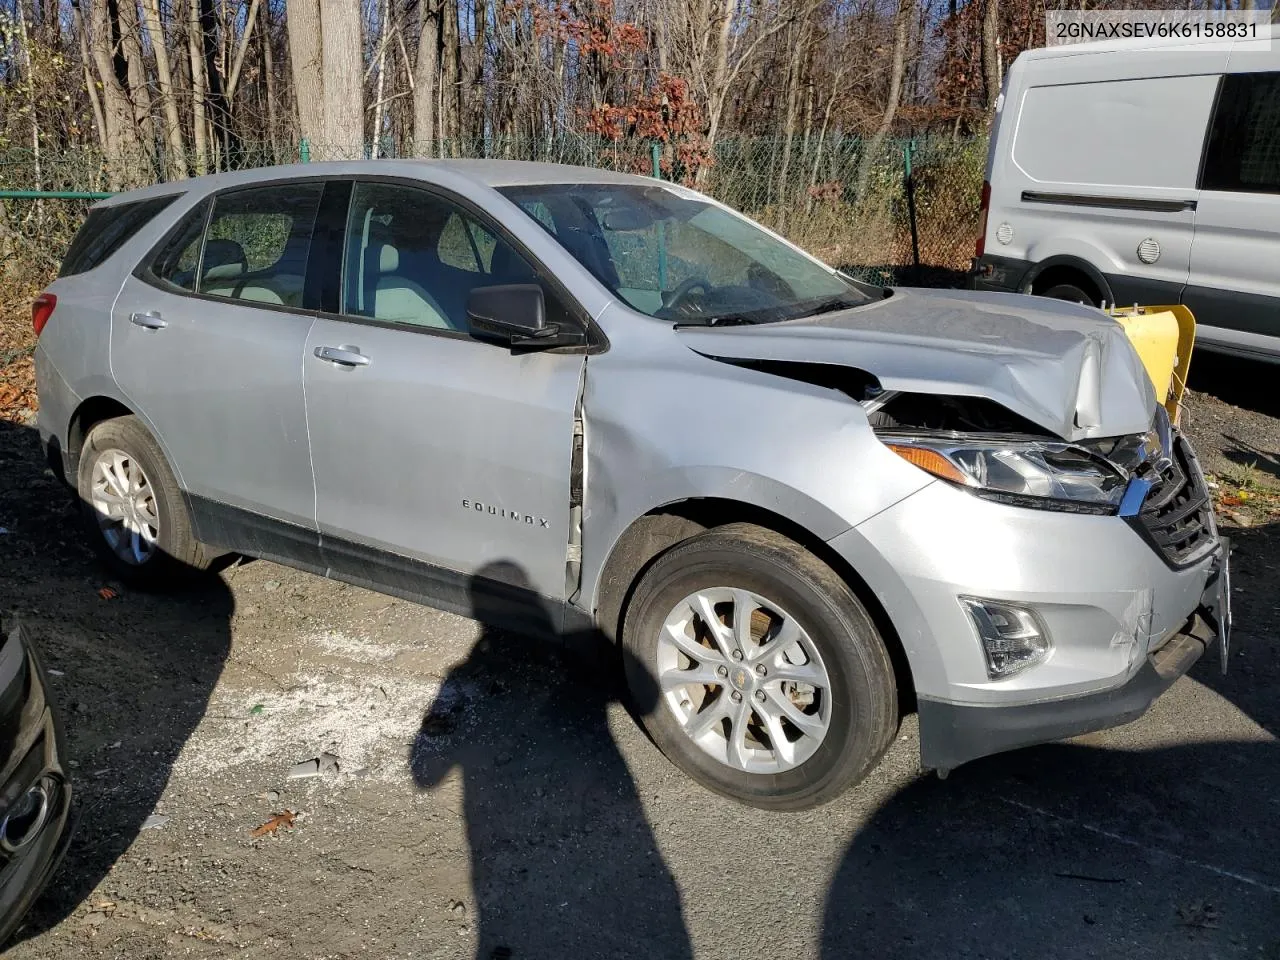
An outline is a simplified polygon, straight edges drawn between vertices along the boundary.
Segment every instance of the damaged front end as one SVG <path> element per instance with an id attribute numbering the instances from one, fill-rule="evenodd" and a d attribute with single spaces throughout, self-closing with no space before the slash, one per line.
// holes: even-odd
<path id="1" fill-rule="evenodd" d="M 963 296 L 927 291 L 894 291 L 890 298 L 839 314 L 751 327 L 679 330 L 685 345 L 710 359 L 837 392 L 858 405 L 869 429 L 884 447 L 937 481 L 832 539 L 831 545 L 866 581 L 903 643 L 918 696 L 922 765 L 942 771 L 986 754 L 1124 723 L 1137 716 L 1217 639 L 1224 665 L 1229 624 L 1229 546 L 1218 537 L 1211 499 L 1192 448 L 1176 429 L 1122 326 L 1098 311 L 1026 298 Z"/>

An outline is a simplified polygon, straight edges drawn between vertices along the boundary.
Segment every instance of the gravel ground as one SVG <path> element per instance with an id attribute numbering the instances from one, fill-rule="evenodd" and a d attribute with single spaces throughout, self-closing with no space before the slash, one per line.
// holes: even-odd
<path id="1" fill-rule="evenodd" d="M 82 818 L 69 858 L 11 953 L 15 960 L 81 957 L 683 958 L 1232 957 L 1280 960 L 1280 588 L 1280 479 L 1280 395 L 1270 389 L 1277 368 L 1204 361 L 1186 423 L 1217 483 L 1236 545 L 1238 651 L 1226 679 L 1206 660 L 1137 722 L 1118 730 L 972 763 L 944 781 L 918 774 L 914 717 L 870 780 L 827 807 L 796 815 L 746 810 L 695 787 L 658 755 L 621 706 L 606 662 L 573 637 L 551 646 L 493 632 L 469 621 L 259 561 L 231 567 L 178 595 L 145 595 L 110 584 L 85 547 L 69 497 L 42 471 L 33 430 L 0 422 L 0 600 L 22 615 L 43 649 L 71 732 Z M 288 779 L 293 764 L 327 752 L 339 757 L 339 770 L 316 779 Z M 286 810 L 294 823 L 257 838 L 250 833 Z"/>

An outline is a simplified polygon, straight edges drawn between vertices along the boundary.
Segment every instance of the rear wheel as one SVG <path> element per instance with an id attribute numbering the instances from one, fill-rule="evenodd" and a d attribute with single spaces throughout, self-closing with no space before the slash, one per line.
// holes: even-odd
<path id="1" fill-rule="evenodd" d="M 837 574 L 798 544 L 771 531 L 749 524 L 734 524 L 709 530 L 672 548 L 654 563 L 637 587 L 623 626 L 628 681 L 638 714 L 654 741 L 675 764 L 708 788 L 747 804 L 768 809 L 805 809 L 829 801 L 862 778 L 889 746 L 897 727 L 896 690 L 890 657 L 869 615 Z"/>
<path id="2" fill-rule="evenodd" d="M 88 531 L 101 557 L 118 577 L 138 586 L 160 586 L 187 572 L 204 569 L 210 564 L 203 547 L 195 538 L 180 489 L 156 441 L 135 417 L 127 416 L 101 422 L 88 431 L 79 460 L 77 487 Z"/>

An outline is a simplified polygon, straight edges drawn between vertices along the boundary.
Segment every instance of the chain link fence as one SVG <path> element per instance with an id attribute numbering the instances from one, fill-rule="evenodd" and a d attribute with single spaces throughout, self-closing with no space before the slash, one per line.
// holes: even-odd
<path id="1" fill-rule="evenodd" d="M 826 261 L 873 282 L 947 285 L 958 282 L 971 257 L 979 219 L 979 203 L 987 141 L 939 136 L 875 141 L 836 135 L 783 138 L 729 138 L 720 140 L 708 162 L 680 145 L 638 140 L 616 141 L 568 134 L 559 137 L 432 141 L 398 153 L 391 142 L 349 148 L 306 142 L 216 143 L 202 156 L 171 157 L 158 150 L 139 157 L 108 157 L 92 146 L 39 156 L 26 149 L 0 152 L 0 272 L 39 284 L 51 276 L 93 198 L 89 196 L 217 170 L 249 169 L 274 164 L 382 157 L 449 158 L 482 157 L 563 163 L 658 176 L 691 185 L 756 219 Z"/>

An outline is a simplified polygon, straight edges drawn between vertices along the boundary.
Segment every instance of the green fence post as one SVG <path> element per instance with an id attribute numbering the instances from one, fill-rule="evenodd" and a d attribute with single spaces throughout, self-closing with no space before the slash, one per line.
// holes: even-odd
<path id="1" fill-rule="evenodd" d="M 309 140 L 305 137 L 300 140 L 299 153 L 300 162 L 305 164 L 310 162 L 310 149 Z"/>
<path id="2" fill-rule="evenodd" d="M 651 143 L 651 154 L 652 174 L 653 178 L 662 179 L 660 162 L 661 154 L 661 147 L 659 143 L 655 141 Z"/>

